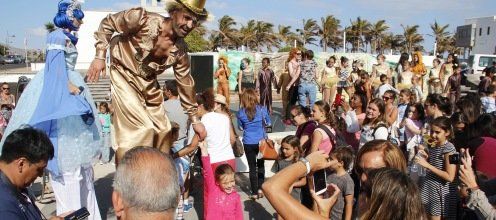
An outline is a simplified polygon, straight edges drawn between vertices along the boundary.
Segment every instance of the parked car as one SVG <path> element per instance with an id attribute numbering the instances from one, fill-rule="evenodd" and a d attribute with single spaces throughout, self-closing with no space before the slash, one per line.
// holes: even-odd
<path id="1" fill-rule="evenodd" d="M 492 61 L 496 61 L 496 55 L 484 54 L 475 54 L 469 56 L 468 64 L 468 68 L 470 69 L 469 73 L 474 74 L 479 74 L 488 66 L 492 65 Z"/>
<path id="2" fill-rule="evenodd" d="M 25 62 L 25 58 L 24 58 L 20 55 L 7 55 L 5 58 L 5 62 L 9 64 L 16 64 L 23 63 Z"/>

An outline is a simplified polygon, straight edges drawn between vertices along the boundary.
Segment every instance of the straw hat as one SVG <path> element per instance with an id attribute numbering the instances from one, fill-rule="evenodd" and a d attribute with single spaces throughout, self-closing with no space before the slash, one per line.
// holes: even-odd
<path id="1" fill-rule="evenodd" d="M 226 97 L 220 94 L 215 94 L 214 98 L 215 102 L 225 105 L 227 105 L 226 101 Z"/>
<path id="2" fill-rule="evenodd" d="M 166 9 L 170 9 L 170 8 L 174 7 L 174 4 L 180 4 L 188 9 L 192 12 L 200 16 L 208 16 L 208 13 L 205 8 L 206 0 L 169 0 L 167 1 L 166 2 Z"/>

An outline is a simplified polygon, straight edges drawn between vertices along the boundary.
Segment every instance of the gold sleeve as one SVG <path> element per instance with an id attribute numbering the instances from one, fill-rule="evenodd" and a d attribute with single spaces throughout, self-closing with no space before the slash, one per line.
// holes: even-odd
<path id="1" fill-rule="evenodd" d="M 173 66 L 174 72 L 175 77 L 178 85 L 178 90 L 181 103 L 182 107 L 186 110 L 186 112 L 190 117 L 190 118 L 193 123 L 199 121 L 196 115 L 197 113 L 197 106 L 195 94 L 195 89 L 194 87 L 195 83 L 193 77 L 192 79 L 188 54 L 184 51 L 178 58 L 177 63 Z"/>
<path id="2" fill-rule="evenodd" d="M 123 11 L 114 14 L 110 14 L 102 20 L 98 29 L 94 34 L 96 41 L 95 45 L 96 49 L 95 57 L 105 58 L 106 51 L 109 46 L 109 43 L 114 33 L 125 34 L 130 34 L 138 32 L 146 22 L 146 11 L 142 8 L 135 8 Z"/>

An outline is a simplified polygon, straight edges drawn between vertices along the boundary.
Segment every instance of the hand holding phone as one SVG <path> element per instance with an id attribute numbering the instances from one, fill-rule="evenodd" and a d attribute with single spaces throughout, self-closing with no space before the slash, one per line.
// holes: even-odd
<path id="1" fill-rule="evenodd" d="M 327 191 L 327 184 L 326 180 L 327 176 L 325 169 L 320 169 L 322 170 L 315 171 L 313 175 L 313 190 L 315 191 L 316 195 L 320 195 Z"/>
<path id="2" fill-rule="evenodd" d="M 64 216 L 64 220 L 81 220 L 86 218 L 90 215 L 86 207 L 84 207 L 70 214 L 65 217 Z"/>

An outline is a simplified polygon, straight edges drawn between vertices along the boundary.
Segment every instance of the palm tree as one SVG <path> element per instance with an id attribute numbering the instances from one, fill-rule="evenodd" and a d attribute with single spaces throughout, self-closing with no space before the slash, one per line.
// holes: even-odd
<path id="1" fill-rule="evenodd" d="M 272 47 L 279 47 L 279 40 L 277 36 L 278 35 L 274 33 L 273 28 L 274 25 L 270 23 L 262 21 L 257 21 L 255 26 L 256 32 L 255 38 L 256 40 L 256 45 L 257 51 L 261 52 L 261 46 L 265 46 L 269 52 L 272 52 Z"/>
<path id="2" fill-rule="evenodd" d="M 403 27 L 404 31 L 403 35 L 405 44 L 404 43 L 405 48 L 403 49 L 405 49 L 407 53 L 411 53 L 413 50 L 415 48 L 420 46 L 420 43 L 424 41 L 424 39 L 422 35 L 418 33 L 418 31 L 419 25 L 409 26 L 407 25 L 405 28 L 402 24 L 401 26 Z"/>
<path id="3" fill-rule="evenodd" d="M 248 49 L 253 50 L 255 50 L 256 46 L 256 21 L 254 20 L 249 20 L 246 25 L 242 25 L 242 26 L 240 29 L 241 41 L 242 45 L 245 45 Z"/>
<path id="4" fill-rule="evenodd" d="M 56 29 L 54 24 L 52 22 L 49 22 L 45 23 L 45 28 L 49 33 L 55 30 Z"/>
<path id="5" fill-rule="evenodd" d="M 297 33 L 298 31 L 301 37 L 299 41 L 303 44 L 303 48 L 306 44 L 311 44 L 316 46 L 318 45 L 314 42 L 318 40 L 314 37 L 318 35 L 319 28 L 316 21 L 312 19 L 308 19 L 308 20 L 303 19 L 303 29 L 297 29 Z"/>
<path id="6" fill-rule="evenodd" d="M 327 47 L 333 45 L 335 48 L 336 44 L 336 37 L 339 36 L 340 22 L 340 20 L 331 15 L 328 15 L 328 16 L 324 18 L 323 16 L 321 19 L 321 25 L 319 28 L 318 34 L 319 34 L 321 39 L 320 42 L 320 46 L 323 47 L 324 52 L 327 52 Z"/>
<path id="7" fill-rule="evenodd" d="M 351 27 L 347 28 L 347 36 L 349 36 L 349 39 L 353 46 L 353 51 L 357 51 L 361 50 L 362 51 L 366 51 L 363 47 L 365 42 L 364 35 L 365 37 L 368 33 L 371 26 L 371 25 L 367 20 L 363 19 L 360 18 L 362 17 L 357 17 L 356 21 L 351 21 Z"/>
<path id="8" fill-rule="evenodd" d="M 370 36 L 371 40 L 371 52 L 374 52 L 379 53 L 379 51 L 381 51 L 383 40 L 384 34 L 389 28 L 389 26 L 387 25 L 385 20 L 380 20 L 375 23 L 371 25 L 368 35 Z"/>
<path id="9" fill-rule="evenodd" d="M 224 15 L 223 17 L 219 19 L 219 24 L 218 31 L 220 42 L 220 47 L 227 46 L 236 46 L 239 40 L 238 31 L 234 26 L 237 24 L 233 18 L 227 15 Z"/>
<path id="10" fill-rule="evenodd" d="M 285 46 L 291 46 L 294 41 L 299 39 L 298 38 L 297 35 L 293 32 L 291 30 L 291 26 L 278 25 L 278 31 L 277 35 L 280 41 L 284 42 L 285 44 Z"/>
<path id="11" fill-rule="evenodd" d="M 380 48 L 380 53 L 385 53 L 385 49 L 389 49 L 392 51 L 398 51 L 401 49 L 403 41 L 403 35 L 394 35 L 394 34 L 390 32 L 383 35 L 382 43 L 383 47 Z"/>
<path id="12" fill-rule="evenodd" d="M 436 44 L 437 42 L 436 51 L 439 53 L 443 53 L 444 51 L 443 49 L 442 51 L 439 49 L 443 48 L 444 49 L 448 47 L 450 45 L 442 45 L 445 43 L 449 43 L 449 42 L 446 38 L 450 37 L 450 33 L 446 30 L 449 28 L 449 24 L 447 24 L 443 26 L 438 24 L 436 20 L 433 25 L 432 23 L 430 26 L 432 31 L 435 38 Z"/>

